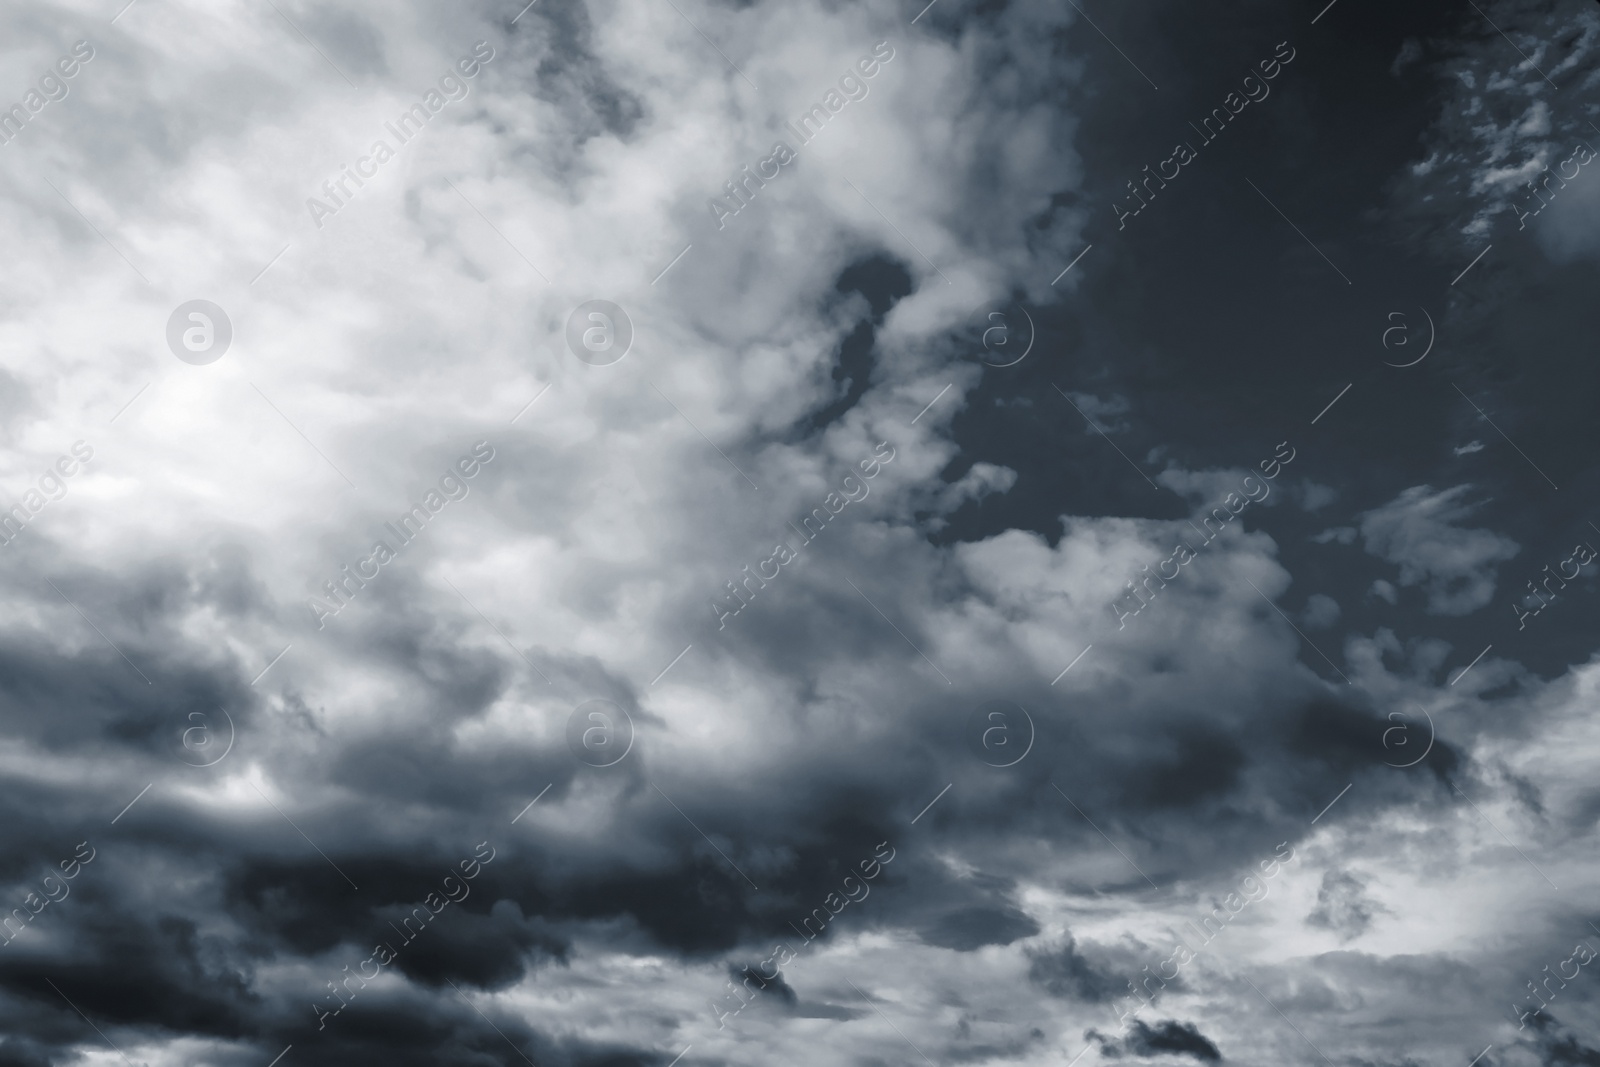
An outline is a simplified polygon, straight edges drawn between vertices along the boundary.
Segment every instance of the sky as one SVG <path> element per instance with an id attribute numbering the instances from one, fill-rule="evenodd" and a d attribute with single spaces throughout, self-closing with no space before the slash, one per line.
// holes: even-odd
<path id="1" fill-rule="evenodd" d="M 1241 0 L 1227 5 L 1097 0 L 485 0 L 446 5 L 399 0 L 37 0 L 0 15 L 0 811 L 0 1067 L 980 1065 L 1559 1067 L 1600 1064 L 1600 722 L 1600 470 L 1591 341 L 1600 322 L 1600 5 L 1591 0 Z"/>

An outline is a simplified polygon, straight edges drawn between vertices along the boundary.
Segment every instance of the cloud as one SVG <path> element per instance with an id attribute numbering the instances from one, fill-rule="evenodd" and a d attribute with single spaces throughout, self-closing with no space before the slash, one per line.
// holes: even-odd
<path id="1" fill-rule="evenodd" d="M 1131 405 L 1126 397 L 1114 394 L 1105 399 L 1093 394 L 1082 392 L 1068 392 L 1068 396 L 1072 402 L 1086 418 L 1084 431 L 1087 435 L 1102 432 L 1109 434 L 1126 433 L 1130 424 L 1120 417 L 1131 411 Z"/>
<path id="2" fill-rule="evenodd" d="M 1395 56 L 1390 68 L 1391 74 L 1398 78 L 1405 69 L 1415 63 L 1423 57 L 1423 50 L 1419 41 L 1415 38 L 1408 37 L 1403 43 L 1400 49 Z"/>
<path id="3" fill-rule="evenodd" d="M 1459 528 L 1479 507 L 1461 502 L 1473 487 L 1465 484 L 1437 492 L 1427 485 L 1408 488 L 1388 504 L 1361 514 L 1360 531 L 1368 553 L 1400 566 L 1399 583 L 1402 587 L 1421 585 L 1426 589 L 1430 614 L 1464 615 L 1487 605 L 1494 595 L 1496 570 L 1494 564 L 1516 557 L 1521 547 L 1509 537 L 1486 530 Z"/>
<path id="4" fill-rule="evenodd" d="M 1330 487 L 1307 480 L 1301 484 L 1300 488 L 1301 505 L 1306 511 L 1313 512 L 1327 506 L 1335 501 L 1338 497 L 1338 491 Z"/>
<path id="5" fill-rule="evenodd" d="M 989 945 L 1006 945 L 1039 932 L 1039 925 L 1019 909 L 974 907 L 951 911 L 940 915 L 921 929 L 920 935 L 927 943 L 961 952 L 970 952 Z"/>
<path id="6" fill-rule="evenodd" d="M 1244 494 L 1242 487 L 1246 478 L 1252 479 L 1251 485 L 1259 487 L 1250 491 L 1260 494 L 1259 502 L 1270 506 L 1276 503 L 1272 483 L 1263 479 L 1255 472 L 1240 468 L 1190 471 L 1174 466 L 1169 466 L 1156 476 L 1159 482 L 1186 499 L 1197 514 L 1222 505 L 1230 493 L 1242 498 Z"/>
<path id="7" fill-rule="evenodd" d="M 1530 228 L 1548 252 L 1559 259 L 1600 251 L 1600 193 L 1576 163 L 1562 166 L 1593 131 L 1559 101 L 1555 85 L 1591 82 L 1600 63 L 1600 13 L 1592 3 L 1575 0 L 1546 4 L 1503 0 L 1463 16 L 1463 33 L 1431 71 L 1442 88 L 1437 117 L 1426 136 L 1422 156 L 1392 186 L 1402 217 L 1416 224 L 1429 245 L 1448 246 L 1452 252 L 1481 247 L 1497 225 L 1520 232 Z M 1410 39 L 1394 62 L 1397 76 L 1422 53 Z M 1504 33 L 1481 36 L 1472 32 L 1478 19 L 1488 19 Z M 1516 47 L 1520 59 L 1505 63 L 1507 41 Z"/>
<path id="8" fill-rule="evenodd" d="M 1223 1056 L 1215 1044 L 1201 1034 L 1195 1024 L 1168 1020 L 1150 1027 L 1141 1020 L 1133 1020 L 1133 1030 L 1126 1039 L 1126 1047 L 1131 1054 L 1144 1056 L 1167 1055 L 1187 1055 L 1204 1062 L 1219 1062 Z"/>
<path id="9" fill-rule="evenodd" d="M 1028 978 L 1053 996 L 1099 1003 L 1107 1002 L 1123 992 L 1123 984 L 1110 969 L 1098 966 L 1089 958 L 1078 951 L 1075 941 L 1069 933 L 1060 943 L 1030 947 L 1026 950 L 1029 961 Z"/>
<path id="10" fill-rule="evenodd" d="M 512 8 L 355 5 L 339 10 L 133 5 L 114 25 L 83 23 L 99 50 L 73 87 L 5 150 L 47 167 L 65 199 L 37 180 L 0 215 L 0 231 L 74 288 L 8 287 L 33 310 L 7 327 L 5 484 L 22 485 L 91 426 L 98 461 L 7 550 L 23 570 L 56 582 L 7 585 L 34 606 L 3 629 L 5 731 L 41 773 L 5 780 L 16 809 L 39 815 L 6 845 L 50 860 L 140 797 L 113 830 L 132 835 L 88 871 L 0 965 L 12 1055 L 69 1056 L 83 1023 L 64 1002 L 40 1009 L 41 965 L 130 1052 L 157 1061 L 200 1039 L 217 1059 L 274 1057 L 292 1040 L 299 1062 L 418 1062 L 520 1050 L 539 1062 L 648 1061 L 703 1012 L 712 959 L 775 935 L 839 884 L 827 865 L 873 855 L 907 789 L 922 790 L 916 755 L 876 786 L 864 765 L 816 775 L 832 742 L 798 724 L 816 714 L 849 731 L 853 698 L 806 659 L 899 661 L 829 552 L 889 571 L 900 539 L 1015 478 L 988 464 L 945 487 L 933 476 L 956 450 L 941 433 L 976 379 L 944 346 L 975 303 L 1020 291 L 1044 298 L 1084 214 L 1056 196 L 1076 182 L 1071 112 L 1056 105 L 1074 75 L 1050 43 L 1074 15 L 1034 2 L 954 34 L 914 32 L 894 5 L 603 6 Z M 890 437 L 907 449 L 805 560 L 722 636 L 707 603 Z M 894 50 L 857 101 L 721 232 L 706 202 L 877 43 Z M 320 631 L 305 605 L 479 439 L 497 458 Z M 477 841 L 502 850 L 473 888 L 319 1031 L 315 1011 Z M 1011 942 L 1035 929 L 1017 907 L 987 910 L 930 872 L 927 909 L 898 918 L 883 887 L 850 915 L 960 944 Z M 336 214 L 313 221 L 305 208 L 480 40 L 494 58 L 365 184 L 346 179 Z M 628 710 L 641 737 L 610 776 L 572 758 L 564 726 L 574 706 L 598 696 Z M 638 332 L 635 351 L 613 368 L 581 364 L 565 349 L 566 316 L 596 296 L 623 305 Z M 174 306 L 203 292 L 232 317 L 234 347 L 204 368 L 168 355 L 161 331 Z M 739 793 L 720 762 L 730 726 L 740 749 L 792 788 L 768 804 L 707 817 Z M 183 765 L 183 732 L 225 707 L 238 740 L 213 769 Z M 55 61 L 43 39 L 78 27 L 78 12 L 51 7 L 9 26 L 25 60 Z M 583 1005 L 567 1039 L 522 1007 L 551 984 L 571 988 Z M 695 1001 L 638 1013 L 643 1031 L 609 1021 L 601 981 L 639 1010 L 670 987 L 693 988 Z M 100 359 L 93 385 L 62 395 L 81 357 L 37 357 L 58 347 Z M 92 780 L 95 796 L 61 806 L 69 778 Z M 701 681 L 730 695 L 720 708 L 693 707 Z M 817 1017 L 850 1020 L 829 983 Z M 952 392 L 913 427 L 910 420 L 948 383 Z M 730 860 L 775 894 L 754 897 Z M 907 711 L 883 692 L 888 726 Z M 36 626 L 70 635 L 48 647 Z"/>
<path id="11" fill-rule="evenodd" d="M 1304 623 L 1311 629 L 1328 629 L 1340 618 L 1340 609 L 1336 600 L 1323 594 L 1313 594 L 1308 598 L 1304 616 Z"/>
<path id="12" fill-rule="evenodd" d="M 1252 974 L 1319 1045 L 1330 1032 L 1374 1063 L 1478 1019 L 1527 945 L 1568 918 L 1517 880 L 1535 876 L 1448 788 L 1457 784 L 1564 884 L 1588 878 L 1597 803 L 1583 758 L 1594 668 L 1547 681 L 1496 651 L 1456 690 L 1429 760 L 1404 773 L 1383 765 L 1394 707 L 1442 708 L 1428 649 L 1358 629 L 1312 646 L 1284 620 L 1307 589 L 1308 529 L 1278 508 L 1209 543 L 1122 628 L 1111 603 L 1197 532 L 1180 511 L 1217 504 L 1245 478 L 1230 458 L 1170 464 L 1155 490 L 1106 459 L 1145 499 L 1127 508 L 1080 494 L 1088 466 L 1059 463 L 1060 494 L 1032 487 L 1022 463 L 974 460 L 971 436 L 1009 434 L 1052 405 L 1000 399 L 961 341 L 973 308 L 997 300 L 1065 301 L 1097 259 L 1059 275 L 1090 240 L 1081 138 L 1144 103 L 1083 76 L 1104 39 L 1058 2 L 942 3 L 922 17 L 888 3 L 624 3 L 481 6 L 135 4 L 109 29 L 60 4 L 0 15 L 26 72 L 75 32 L 107 37 L 93 64 L 18 140 L 0 227 L 7 241 L 0 482 L 25 487 L 74 440 L 93 437 L 96 461 L 10 545 L 0 637 L 0 792 L 7 801 L 0 878 L 14 908 L 84 839 L 102 854 L 0 951 L 0 1059 L 33 1064 L 107 1055 L 95 1026 L 138 1062 L 270 1063 L 414 1065 L 523 1056 L 541 1064 L 712 1062 L 900 1062 L 906 1029 L 936 1062 L 1069 1057 L 1137 976 L 1172 952 L 1170 928 L 1207 910 L 1280 840 L 1303 846 L 1307 865 L 1228 927 L 1227 970 L 1207 959 L 1164 988 L 1163 1008 L 1206 1023 L 1141 1023 L 1113 1047 L 1131 1056 L 1281 1056 L 1230 970 Z M 1369 546 L 1452 607 L 1476 597 L 1506 539 L 1461 525 L 1455 490 L 1383 506 L 1359 519 Z M 471 486 L 319 630 L 305 603 L 480 440 L 496 452 Z M 496 52 L 470 86 L 317 228 L 305 204 L 481 39 Z M 880 41 L 895 57 L 721 229 L 706 205 Z M 1389 909 L 1406 942 L 1343 954 L 1307 919 L 1330 865 L 1375 872 L 1361 896 L 1331 883 L 1328 922 Z M 163 329 L 178 304 L 204 294 L 233 318 L 234 347 L 206 367 L 173 359 Z M 568 350 L 567 319 L 594 298 L 620 305 L 635 333 L 626 359 L 599 367 Z M 973 757 L 973 713 L 994 699 L 1028 710 L 1029 756 L 1009 769 Z M 770 995 L 723 1026 L 709 1006 L 780 942 L 794 951 Z M 481 842 L 496 858 L 413 940 L 399 928 Z M 1072 394 L 1129 435 L 1160 392 L 1116 383 Z M 632 725 L 627 757 L 607 767 L 584 760 L 584 736 L 625 726 L 572 716 L 598 699 Z M 797 528 L 881 447 L 895 454 L 815 539 Z M 1024 497 L 1039 524 L 970 530 L 954 519 Z M 228 756 L 197 767 L 190 730 L 220 731 L 230 721 Z M 1183 29 L 1122 36 L 1130 54 L 1162 58 Z M 896 852 L 859 900 L 838 904 L 879 849 Z M 749 578 L 782 540 L 797 556 L 774 578 Z M 711 603 L 742 590 L 750 604 L 724 629 Z M 1048 367 L 1066 302 L 1025 371 Z M 394 964 L 363 980 L 362 963 L 397 939 Z M 818 908 L 841 907 L 821 937 L 797 929 Z M 1328 596 L 1310 595 L 1305 620 L 1339 621 Z"/>
<path id="13" fill-rule="evenodd" d="M 1333 931 L 1343 943 L 1363 935 L 1370 927 L 1375 914 L 1386 909 L 1364 895 L 1367 882 L 1352 872 L 1329 870 L 1324 873 L 1317 897 L 1317 906 L 1306 919 L 1310 925 Z"/>

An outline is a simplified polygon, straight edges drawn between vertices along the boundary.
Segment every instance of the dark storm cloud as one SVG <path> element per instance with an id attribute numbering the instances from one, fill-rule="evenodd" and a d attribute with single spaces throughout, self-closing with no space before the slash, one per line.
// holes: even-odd
<path id="1" fill-rule="evenodd" d="M 1129 779 L 1125 799 L 1138 807 L 1183 809 L 1207 799 L 1218 799 L 1231 793 L 1239 784 L 1239 772 L 1247 762 L 1241 740 L 1202 726 L 1178 725 L 1170 736 L 1170 756 L 1163 752 Z"/>
<path id="2" fill-rule="evenodd" d="M 428 1063 L 428 1049 L 447 1049 L 457 1044 L 493 1054 L 505 1041 L 494 1027 L 544 1062 L 589 1064 L 623 1052 L 583 1041 L 553 1040 L 516 1020 L 489 1014 L 492 1025 L 459 998 L 515 979 L 537 952 L 538 935 L 521 924 L 509 902 L 501 899 L 488 915 L 456 914 L 409 945 L 387 922 L 372 922 L 369 939 L 398 946 L 398 968 L 413 984 L 367 988 L 360 980 L 343 986 L 350 1005 L 318 1027 L 318 1012 L 337 1002 L 324 985 L 356 973 L 350 968 L 365 952 L 347 932 L 365 921 L 350 906 L 343 922 L 326 887 L 327 866 L 275 873 L 258 904 L 259 926 L 249 929 L 250 911 L 232 907 L 230 936 L 203 933 L 186 913 L 206 909 L 204 897 L 143 893 L 124 899 L 121 885 L 140 878 L 136 865 L 124 862 L 99 883 L 87 883 L 63 904 L 75 907 L 73 937 L 79 949 L 50 956 L 30 956 L 20 941 L 0 963 L 0 980 L 19 1007 L 6 1027 L 15 1035 L 82 1040 L 80 1018 L 64 997 L 103 1028 L 130 1027 L 139 1032 L 203 1035 L 245 1041 L 292 1041 L 304 1063 L 364 1062 L 379 1055 L 400 1063 Z M 259 990 L 264 965 L 304 955 L 297 995 L 264 996 Z M 302 895 L 317 904 L 297 915 L 273 904 Z M 189 859 L 172 856 L 164 866 L 177 873 Z M 414 884 L 437 883 L 437 873 L 414 875 Z M 401 918 L 404 910 L 379 908 L 375 911 Z"/>
<path id="3" fill-rule="evenodd" d="M 1123 993 L 1126 981 L 1118 976 L 1119 972 L 1109 967 L 1099 966 L 1087 955 L 1078 951 L 1075 940 L 1069 935 L 1058 945 L 1028 948 L 1029 965 L 1028 978 L 1054 996 L 1080 999 L 1095 1003 L 1104 1003 Z"/>
<path id="4" fill-rule="evenodd" d="M 439 819 L 472 822 L 484 788 L 504 791 L 511 812 L 513 770 L 502 756 L 453 752 L 444 723 L 472 721 L 502 696 L 508 680 L 497 659 L 454 649 L 429 623 L 404 640 L 410 656 L 374 643 L 377 660 L 414 679 L 418 701 L 451 708 L 435 727 L 321 741 L 312 764 L 361 796 L 432 805 L 431 860 L 419 860 L 417 837 L 393 838 L 374 814 L 349 804 L 318 812 L 291 809 L 300 828 L 363 889 L 357 894 L 274 812 L 259 809 L 256 834 L 245 839 L 154 792 L 117 829 L 167 870 L 205 870 L 221 892 L 215 904 L 202 895 L 151 905 L 143 893 L 123 899 L 115 886 L 140 883 L 113 848 L 98 873 L 116 877 L 80 887 L 61 912 L 88 953 L 45 969 L 32 962 L 4 971 L 6 986 L 32 1003 L 44 1004 L 39 979 L 49 976 L 102 1023 L 247 1039 L 267 1028 L 289 1042 L 301 1027 L 316 1031 L 310 1003 L 369 952 L 484 832 L 438 825 Z M 885 839 L 896 839 L 926 776 L 913 765 L 869 786 L 850 775 L 795 770 L 784 805 L 749 806 L 701 783 L 663 781 L 684 813 L 743 864 L 753 846 L 782 843 L 792 857 L 779 870 L 755 870 L 765 891 L 756 895 L 680 814 L 641 782 L 653 765 L 646 748 L 620 771 L 640 837 L 671 841 L 675 858 L 666 868 L 642 869 L 627 859 L 626 841 L 580 853 L 533 838 L 504 850 L 463 903 L 399 955 L 395 970 L 414 992 L 371 992 L 342 1013 L 314 1057 L 371 1054 L 385 1041 L 445 1042 L 453 1024 L 415 1015 L 421 989 L 500 989 L 536 967 L 560 967 L 581 924 L 629 917 L 658 945 L 700 956 L 766 937 L 790 937 L 792 923 L 836 887 L 840 871 Z M 965 952 L 1034 935 L 1040 925 L 1007 898 L 1015 886 L 1006 879 L 959 880 L 906 847 L 866 901 L 840 918 L 840 928 L 909 927 L 928 943 Z M 1182 836 L 1191 824 L 1185 803 L 1231 795 L 1249 780 L 1232 773 L 1186 785 L 1186 747 L 1179 732 L 1175 761 L 1162 744 L 1098 772 L 1100 785 L 1121 795 L 1118 806 L 1164 813 L 1162 835 Z M 187 720 L 169 713 L 167 723 L 153 699 L 140 720 L 122 702 L 103 743 L 163 760 Z M 312 960 L 310 980 L 287 1004 L 257 992 L 258 961 L 277 957 Z M 1053 793 L 1044 793 L 1039 829 L 1061 841 L 1099 841 Z M 949 828 L 1017 817 L 1011 801 L 935 809 L 932 818 Z M 164 693 L 198 685 L 214 701 L 214 675 L 164 664 L 153 654 L 146 666 Z M 1105 975 L 1076 968 L 1067 959 L 1065 976 L 1036 975 L 1046 986 L 1072 982 L 1083 999 L 1102 999 Z M 554 785 L 545 802 L 559 802 L 593 772 L 548 754 Z M 12 684 L 18 693 L 40 692 L 78 673 L 69 663 L 30 660 L 39 682 Z M 56 725 L 80 736 L 94 721 L 94 702 L 68 699 L 69 718 Z M 853 1019 L 852 1009 L 799 1004 L 798 1016 Z M 199 934 L 193 916 L 210 913 L 230 924 L 219 933 Z M 180 598 L 157 601 L 151 620 L 194 606 Z M 205 586 L 191 586 L 195 604 L 231 594 Z M 1371 751 L 1377 723 L 1365 718 L 1355 733 Z M 110 680 L 122 661 L 90 650 Z M 539 1049 L 536 1033 L 502 1026 L 520 1043 Z M 247 738 L 261 726 L 249 713 L 236 717 Z M 1163 784 L 1129 789 L 1129 773 Z M 398 632 L 381 614 L 370 625 L 380 633 Z M 17 706 L 14 720 L 45 722 Z M 120 992 L 127 981 L 138 984 L 137 998 Z M 965 752 L 952 720 L 951 747 Z M 1065 739 L 1050 739 L 1040 751 L 1047 755 Z"/>
<path id="5" fill-rule="evenodd" d="M 1524 1039 L 1524 1043 L 1532 1045 L 1543 1067 L 1594 1067 L 1600 1063 L 1600 1049 L 1592 1047 L 1556 1019 L 1541 1019 L 1531 1028 L 1533 1032 Z"/>
<path id="6" fill-rule="evenodd" d="M 1219 1062 L 1223 1057 L 1217 1046 L 1202 1034 L 1194 1023 L 1169 1020 L 1151 1026 L 1134 1019 L 1132 1031 L 1126 1040 L 1127 1049 L 1132 1054 L 1145 1056 L 1162 1055 L 1187 1055 L 1203 1062 Z"/>

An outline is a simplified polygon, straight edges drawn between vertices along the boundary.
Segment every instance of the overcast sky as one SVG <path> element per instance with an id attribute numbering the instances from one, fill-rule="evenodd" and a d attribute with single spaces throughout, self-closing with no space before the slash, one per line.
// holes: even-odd
<path id="1" fill-rule="evenodd" d="M 1600 436 L 1594 354 L 1600 310 L 1600 5 L 1591 0 L 1238 0 L 1224 5 L 1100 0 L 468 0 L 37 0 L 0 11 L 0 686 L 0 1067 L 171 1067 L 1240 1064 L 1250 1067 L 1546 1067 L 1600 1063 L 1600 657 Z"/>

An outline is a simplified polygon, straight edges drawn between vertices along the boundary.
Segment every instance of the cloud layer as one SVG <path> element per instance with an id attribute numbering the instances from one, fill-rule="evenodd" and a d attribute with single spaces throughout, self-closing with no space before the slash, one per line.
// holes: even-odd
<path id="1" fill-rule="evenodd" d="M 1358 43 L 1360 12 L 1244 8 L 1224 21 L 1045 3 L 834 4 L 206 5 L 137 1 L 120 11 L 64 2 L 9 13 L 1 68 L 27 119 L 2 146 L 0 384 L 6 616 L 0 627 L 4 881 L 15 907 L 0 946 L 0 1063 L 565 1064 L 1199 1061 L 1463 1064 L 1492 1042 L 1491 1064 L 1582 1062 L 1596 1006 L 1580 977 L 1538 986 L 1595 933 L 1590 698 L 1596 675 L 1585 569 L 1533 648 L 1492 605 L 1548 547 L 1526 523 L 1576 537 L 1581 515 L 1520 494 L 1547 488 L 1469 412 L 1383 421 L 1370 376 L 1348 397 L 1298 369 L 1267 379 L 1257 342 L 1204 326 L 1223 255 L 1259 259 L 1308 336 L 1367 320 L 1325 294 L 1382 256 L 1313 242 L 1359 218 L 1448 281 L 1460 245 L 1430 237 L 1424 175 L 1447 166 L 1489 199 L 1451 224 L 1474 241 L 1507 210 L 1511 179 L 1564 130 L 1532 67 L 1565 85 L 1584 75 L 1595 12 L 1494 4 L 1513 42 L 1545 34 L 1523 70 L 1451 14 L 1388 16 L 1381 63 Z M 1233 83 L 1206 35 L 1255 56 L 1292 37 L 1297 68 L 1132 236 L 1117 236 L 1107 177 L 1171 131 L 1163 100 L 1220 101 Z M 1363 177 L 1315 217 L 1281 174 L 1300 124 L 1341 131 L 1339 57 L 1362 88 L 1400 82 L 1416 101 L 1390 117 Z M 1477 369 L 1492 366 L 1478 329 L 1508 297 L 1489 288 L 1439 314 Z M 1516 253 L 1550 272 L 1584 257 L 1578 216 Z M 1388 447 L 1393 425 L 1461 430 L 1407 452 Z M 1460 118 L 1464 91 L 1504 124 Z"/>

